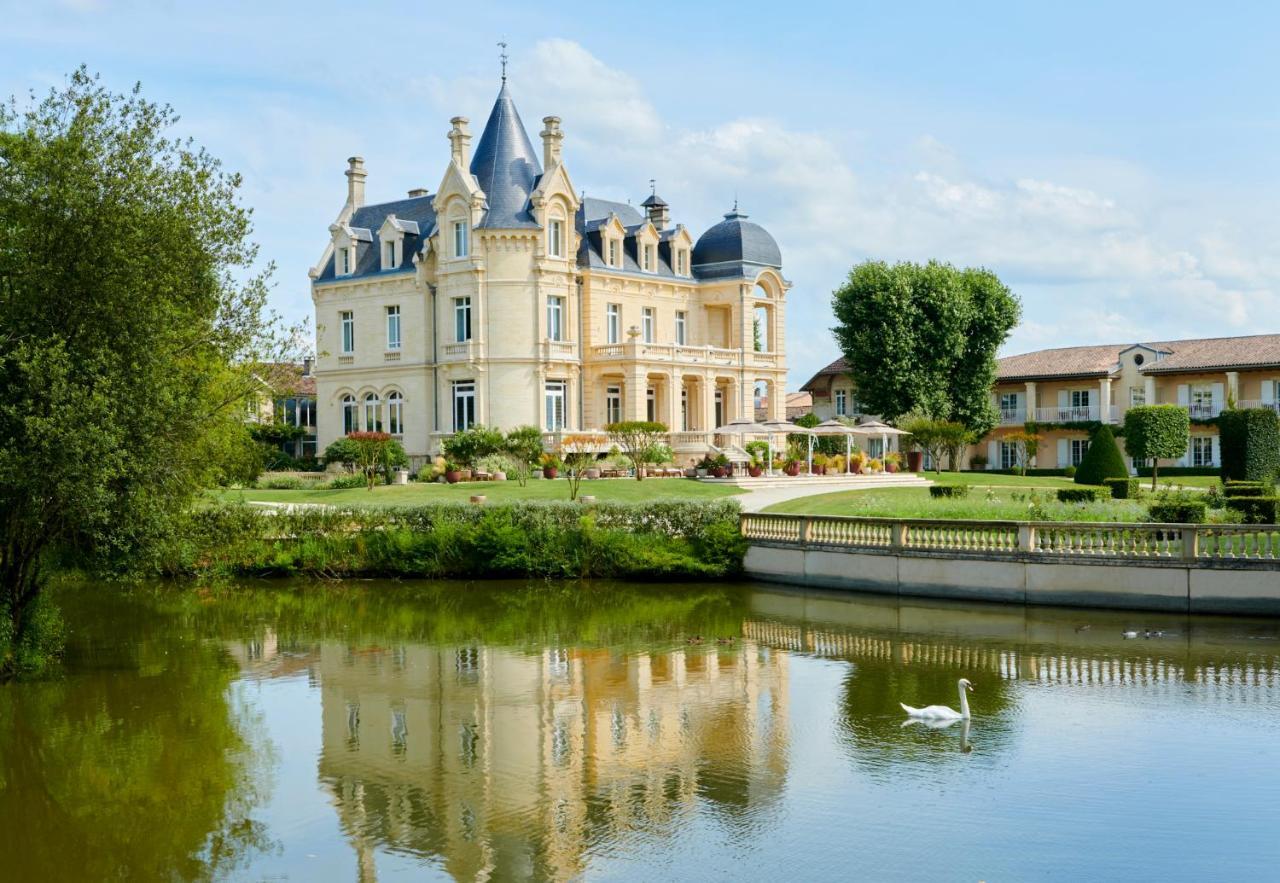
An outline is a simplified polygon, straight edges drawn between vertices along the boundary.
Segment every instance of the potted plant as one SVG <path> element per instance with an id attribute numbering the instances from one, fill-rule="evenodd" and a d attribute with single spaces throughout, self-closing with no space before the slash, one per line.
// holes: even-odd
<path id="1" fill-rule="evenodd" d="M 753 456 L 747 467 L 748 475 L 753 478 L 760 478 L 764 470 L 763 465 L 758 456 L 753 454 Z"/>
<path id="2" fill-rule="evenodd" d="M 489 475 L 489 480 L 494 481 L 505 481 L 507 477 L 506 473 L 510 464 L 508 458 L 504 455 L 490 455 L 481 459 L 478 463 L 480 470 Z"/>
<path id="3" fill-rule="evenodd" d="M 458 483 L 462 477 L 461 469 L 459 465 L 451 461 L 446 463 L 443 475 L 446 482 L 450 484 Z"/>
<path id="4" fill-rule="evenodd" d="M 919 450 L 911 450 L 907 456 L 908 470 L 917 473 L 922 471 L 923 465 L 923 452 Z"/>
<path id="5" fill-rule="evenodd" d="M 786 475 L 793 477 L 798 475 L 802 466 L 798 461 L 792 460 L 788 460 L 783 467 L 783 470 Z"/>
<path id="6" fill-rule="evenodd" d="M 811 473 L 817 475 L 821 475 L 825 474 L 829 458 L 825 454 L 819 453 L 813 454 L 812 462 Z"/>
<path id="7" fill-rule="evenodd" d="M 885 455 L 884 462 L 884 467 L 886 471 L 892 474 L 898 472 L 900 468 L 902 460 L 902 455 L 898 452 L 890 452 Z"/>
<path id="8" fill-rule="evenodd" d="M 548 453 L 544 453 L 540 459 L 543 474 L 546 479 L 556 479 L 561 464 L 559 460 L 555 455 Z"/>
<path id="9" fill-rule="evenodd" d="M 826 467 L 826 475 L 840 475 L 846 471 L 846 462 L 844 456 L 838 454 L 830 457 L 827 462 Z"/>
<path id="10" fill-rule="evenodd" d="M 867 464 L 867 470 L 872 474 L 880 474 L 883 470 L 883 464 L 881 460 L 877 458 L 871 458 Z"/>

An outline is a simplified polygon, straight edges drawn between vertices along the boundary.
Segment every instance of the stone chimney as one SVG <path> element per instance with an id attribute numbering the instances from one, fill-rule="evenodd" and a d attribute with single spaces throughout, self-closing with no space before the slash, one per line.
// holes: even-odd
<path id="1" fill-rule="evenodd" d="M 561 121 L 558 116 L 548 116 L 543 118 L 544 129 L 540 134 L 542 139 L 544 156 L 543 161 L 544 172 L 561 162 L 561 143 L 564 137 L 560 127 Z"/>
<path id="2" fill-rule="evenodd" d="M 409 198 L 417 198 L 429 195 L 428 189 L 419 187 L 409 190 L 407 194 Z"/>
<path id="3" fill-rule="evenodd" d="M 646 211 L 648 218 L 655 228 L 661 231 L 666 229 L 670 222 L 670 212 L 668 204 L 660 197 L 656 195 L 656 191 L 642 202 L 642 206 Z"/>
<path id="4" fill-rule="evenodd" d="M 468 128 L 469 121 L 466 117 L 457 116 L 451 119 L 452 128 L 448 136 L 451 144 L 451 152 L 452 160 L 465 170 L 469 167 L 470 155 L 470 147 L 471 135 Z"/>
<path id="5" fill-rule="evenodd" d="M 363 158 L 358 156 L 348 158 L 348 170 L 344 173 L 348 179 L 348 193 L 347 202 L 353 209 L 361 207 L 364 203 L 365 197 L 365 181 L 368 175 L 365 171 Z"/>

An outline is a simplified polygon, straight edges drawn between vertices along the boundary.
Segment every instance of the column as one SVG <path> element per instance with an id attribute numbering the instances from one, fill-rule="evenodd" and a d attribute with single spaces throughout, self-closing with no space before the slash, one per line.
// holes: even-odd
<path id="1" fill-rule="evenodd" d="M 1226 373 L 1226 400 L 1224 408 L 1227 402 L 1238 406 L 1240 401 L 1239 386 L 1239 372 L 1234 371 L 1230 371 Z"/>
<path id="2" fill-rule="evenodd" d="M 785 381 L 776 376 L 770 381 L 768 394 L 769 400 L 767 419 L 771 421 L 781 421 L 786 419 L 786 402 Z"/>
<path id="3" fill-rule="evenodd" d="M 1026 413 L 1025 420 L 1030 421 L 1036 420 L 1038 406 L 1037 393 L 1037 384 L 1033 380 L 1025 383 L 1026 388 L 1025 395 L 1026 400 L 1025 409 Z"/>
<path id="4" fill-rule="evenodd" d="M 647 404 L 647 373 L 644 366 L 634 365 L 627 367 L 624 394 L 624 420 L 641 421 L 646 420 Z"/>
<path id="5" fill-rule="evenodd" d="M 1108 377 L 1099 380 L 1100 395 L 1099 398 L 1099 420 L 1105 423 L 1110 422 L 1111 418 L 1111 379 Z"/>
<path id="6" fill-rule="evenodd" d="M 699 392 L 699 406 L 701 411 L 700 430 L 708 432 L 716 428 L 714 405 L 715 380 L 712 375 L 708 374 L 703 376 L 701 382 L 698 386 Z"/>
<path id="7" fill-rule="evenodd" d="M 667 378 L 668 416 L 667 422 L 668 428 L 671 432 L 681 432 L 680 417 L 681 393 L 682 389 L 682 376 L 677 370 L 673 369 Z"/>

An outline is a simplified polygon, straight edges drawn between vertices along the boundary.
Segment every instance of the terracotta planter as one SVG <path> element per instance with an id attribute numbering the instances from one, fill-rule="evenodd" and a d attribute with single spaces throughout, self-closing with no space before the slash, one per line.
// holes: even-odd
<path id="1" fill-rule="evenodd" d="M 825 474 L 825 466 L 819 466 L 815 464 L 810 467 L 810 473 L 814 475 L 820 475 Z"/>
<path id="2" fill-rule="evenodd" d="M 887 463 L 884 470 L 892 474 L 898 472 L 899 468 L 898 464 L 894 463 Z"/>
<path id="3" fill-rule="evenodd" d="M 800 465 L 796 463 L 789 463 L 784 466 L 783 470 L 786 475 L 794 477 L 799 475 L 800 469 Z"/>
<path id="4" fill-rule="evenodd" d="M 497 482 L 506 481 L 507 476 L 506 476 L 505 472 L 497 471 L 491 474 L 491 480 Z"/>
<path id="5" fill-rule="evenodd" d="M 753 478 L 759 478 L 763 473 L 763 468 L 758 466 L 748 466 L 748 474 Z"/>
<path id="6" fill-rule="evenodd" d="M 452 484 L 457 483 L 461 480 L 462 474 L 460 471 L 455 470 L 451 471 L 447 471 L 444 473 L 444 477 L 447 483 Z"/>
<path id="7" fill-rule="evenodd" d="M 908 468 L 910 472 L 921 472 L 923 463 L 923 452 L 919 451 L 911 451 L 907 453 Z"/>
<path id="8" fill-rule="evenodd" d="M 470 469 L 462 469 L 460 475 L 461 481 L 468 481 L 472 480 L 473 476 L 473 471 Z"/>
<path id="9" fill-rule="evenodd" d="M 554 467 L 544 467 L 542 471 L 545 478 L 550 479 L 555 479 L 558 474 L 558 469 Z"/>
<path id="10" fill-rule="evenodd" d="M 584 477 L 587 479 L 599 479 L 601 474 L 600 470 L 597 468 L 587 468 L 584 473 Z"/>

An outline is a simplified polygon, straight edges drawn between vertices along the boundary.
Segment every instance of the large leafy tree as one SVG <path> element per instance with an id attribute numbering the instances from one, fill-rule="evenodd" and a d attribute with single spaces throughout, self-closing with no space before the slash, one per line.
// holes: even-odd
<path id="1" fill-rule="evenodd" d="M 0 105 L 0 525 L 0 675 L 15 668 L 38 639 L 39 599 L 44 577 L 61 556 L 81 566 L 122 561 L 164 532 L 201 486 L 216 478 L 229 450 L 251 444 L 244 422 L 246 404 L 257 392 L 259 361 L 281 356 L 271 343 L 278 328 L 264 313 L 269 268 L 255 273 L 256 248 L 249 242 L 250 213 L 236 201 L 240 180 L 192 142 L 173 140 L 168 133 L 177 119 L 172 110 L 145 101 L 136 87 L 129 95 L 111 94 L 81 68 L 62 88 L 20 110 L 16 102 Z"/>
<path id="2" fill-rule="evenodd" d="M 1150 460 L 1152 467 L 1152 490 L 1156 490 L 1158 479 L 1158 460 L 1177 458 L 1185 454 L 1189 443 L 1189 414 L 1186 408 L 1176 405 L 1149 405 L 1130 408 L 1126 411 L 1124 425 L 1124 439 L 1127 452 L 1135 461 Z"/>
<path id="3" fill-rule="evenodd" d="M 858 399 L 870 411 L 891 420 L 912 412 L 937 420 L 960 422 L 973 434 L 983 434 L 996 424 L 995 410 L 989 396 L 996 372 L 995 355 L 1020 317 L 1021 305 L 1016 296 L 990 271 L 972 268 L 960 269 L 938 262 L 889 264 L 872 260 L 854 267 L 845 283 L 833 293 L 833 309 L 838 325 L 833 329 L 858 390 Z"/>

